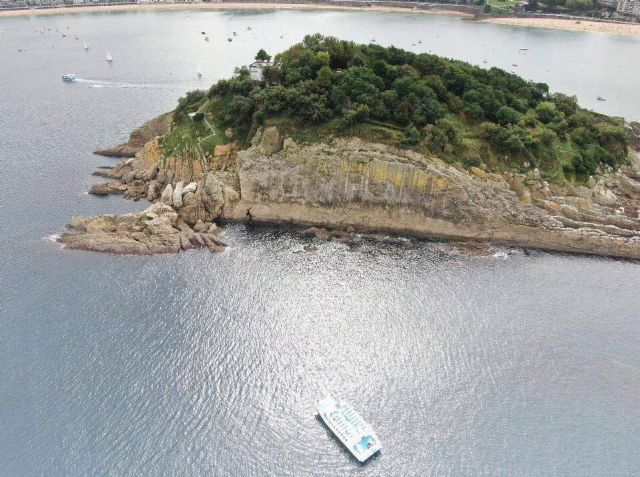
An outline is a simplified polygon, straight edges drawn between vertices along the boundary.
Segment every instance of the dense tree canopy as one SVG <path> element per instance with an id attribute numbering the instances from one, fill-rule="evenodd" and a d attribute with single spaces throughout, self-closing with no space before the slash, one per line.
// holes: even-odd
<path id="1" fill-rule="evenodd" d="M 275 56 L 273 64 L 263 70 L 264 82 L 252 81 L 246 68 L 238 69 L 232 79 L 220 81 L 212 86 L 204 98 L 203 93 L 191 93 L 180 101 L 177 111 L 179 115 L 208 100 L 213 105 L 207 109 L 222 128 L 233 127 L 244 141 L 249 141 L 258 126 L 274 121 L 324 134 L 359 134 L 367 127 L 386 129 L 396 145 L 414 148 L 466 166 L 483 164 L 495 169 L 538 167 L 550 174 L 570 177 L 593 174 L 601 164 L 616 167 L 627 158 L 627 138 L 621 121 L 580 109 L 575 98 L 560 94 L 550 94 L 547 84 L 531 82 L 497 68 L 485 69 L 463 62 L 425 53 L 416 54 L 393 47 L 357 44 L 319 35 L 309 35 L 302 42 Z M 255 58 L 268 56 L 262 49 Z"/>

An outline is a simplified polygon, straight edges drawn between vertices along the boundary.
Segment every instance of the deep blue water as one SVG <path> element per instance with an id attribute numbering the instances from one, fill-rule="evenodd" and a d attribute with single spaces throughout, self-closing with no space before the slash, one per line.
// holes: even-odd
<path id="1" fill-rule="evenodd" d="M 469 257 L 441 243 L 407 242 L 404 246 L 370 241 L 353 248 L 324 242 L 315 253 L 300 252 L 307 241 L 291 230 L 226 226 L 229 249 L 220 255 L 201 250 L 172 256 L 126 257 L 64 250 L 46 237 L 60 232 L 71 216 L 137 210 L 146 204 L 86 195 L 95 167 L 115 163 L 90 151 L 123 141 L 134 126 L 173 107 L 180 94 L 227 76 L 263 46 L 272 54 L 315 31 L 418 50 L 418 46 L 445 55 L 507 68 L 517 62 L 520 73 L 578 97 L 583 104 L 607 113 L 640 120 L 639 62 L 640 40 L 623 37 L 482 25 L 450 17 L 336 12 L 167 12 L 151 13 L 83 14 L 25 18 L 0 18 L 0 390 L 0 475 L 506 475 L 640 475 L 640 265 L 631 262 L 543 253 Z M 383 455 L 361 468 L 313 417 L 313 402 L 328 389 L 352 403 L 376 429 L 384 445 Z M 64 85 L 59 75 L 74 71 L 83 81 Z M 240 34 L 232 44 L 225 40 L 232 30 Z M 205 72 L 202 82 L 196 79 L 196 65 Z M 107 50 L 114 56 L 113 66 L 104 61 Z M 207 31 L 212 41 L 204 43 L 201 30 Z M 530 47 L 526 57 L 516 49 Z"/>

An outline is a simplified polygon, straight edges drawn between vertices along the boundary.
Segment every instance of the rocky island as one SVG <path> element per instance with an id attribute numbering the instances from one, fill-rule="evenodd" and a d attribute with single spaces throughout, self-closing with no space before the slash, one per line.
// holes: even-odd
<path id="1" fill-rule="evenodd" d="M 373 45 L 360 45 L 314 34 L 272 59 L 260 50 L 255 66 L 238 69 L 232 79 L 218 81 L 207 91 L 188 92 L 174 111 L 158 117 L 134 132 L 128 143 L 98 153 L 125 158 L 112 169 L 102 169 L 95 174 L 108 180 L 91 188 L 94 195 L 121 194 L 128 198 L 148 200 L 152 205 L 139 214 L 74 218 L 59 239 L 67 248 L 116 253 L 148 254 L 176 252 L 202 246 L 216 252 L 224 248 L 216 222 L 241 221 L 301 224 L 352 233 L 380 232 L 421 237 L 476 241 L 530 248 L 640 259 L 640 125 L 582 110 L 573 97 L 550 93 L 546 84 L 530 82 L 495 67 L 488 70 L 459 61 Z"/>

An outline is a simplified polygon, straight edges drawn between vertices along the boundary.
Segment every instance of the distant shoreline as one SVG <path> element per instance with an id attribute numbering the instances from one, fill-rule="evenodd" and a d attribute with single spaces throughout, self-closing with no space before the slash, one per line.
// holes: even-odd
<path id="1" fill-rule="evenodd" d="M 625 23 L 598 21 L 579 19 L 542 18 L 538 17 L 488 17 L 481 22 L 506 25 L 555 29 L 569 31 L 594 32 L 637 37 L 640 37 L 640 24 L 636 23 Z"/>
<path id="2" fill-rule="evenodd" d="M 479 22 L 505 25 L 555 29 L 569 31 L 593 32 L 636 37 L 640 37 L 640 24 L 590 20 L 580 18 L 508 17 L 476 16 L 470 9 L 466 10 L 454 6 L 431 4 L 420 4 L 421 8 L 413 9 L 403 6 L 375 5 L 370 7 L 360 6 L 353 6 L 314 3 L 226 2 L 218 3 L 169 3 L 79 6 L 32 9 L 6 10 L 0 11 L 0 17 L 81 13 L 92 13 L 126 11 L 189 10 L 327 10 L 350 11 L 365 11 L 399 13 L 432 14 L 465 17 L 471 19 L 475 17 Z"/>
<path id="3" fill-rule="evenodd" d="M 320 3 L 314 4 L 309 3 L 245 2 L 220 2 L 216 3 L 161 3 L 110 5 L 81 6 L 59 7 L 36 9 L 4 10 L 0 12 L 0 17 L 9 16 L 43 15 L 54 14 L 83 13 L 125 11 L 174 10 L 272 10 L 278 9 L 297 10 L 328 10 L 361 11 L 393 12 L 437 14 L 472 17 L 471 13 L 440 8 L 413 10 L 400 6 L 377 6 L 367 7 L 324 4 Z"/>

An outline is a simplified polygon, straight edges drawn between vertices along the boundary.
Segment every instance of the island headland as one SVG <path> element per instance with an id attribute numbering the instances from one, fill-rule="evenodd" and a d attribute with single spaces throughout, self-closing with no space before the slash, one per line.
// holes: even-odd
<path id="1" fill-rule="evenodd" d="M 200 247 L 216 252 L 224 249 L 219 223 L 227 221 L 301 224 L 311 227 L 306 233 L 320 238 L 379 232 L 409 236 L 479 242 L 545 250 L 640 259 L 640 125 L 581 109 L 573 96 L 549 92 L 546 84 L 530 82 L 497 68 L 485 69 L 454 60 L 374 45 L 361 45 L 313 34 L 273 59 L 261 49 L 251 67 L 238 69 L 233 78 L 217 82 L 207 91 L 188 92 L 174 111 L 153 119 L 132 133 L 129 143 L 96 153 L 123 158 L 116 166 L 95 172 L 107 180 L 92 187 L 93 195 L 123 194 L 126 198 L 147 200 L 153 204 L 141 213 L 74 218 L 59 239 L 67 248 L 126 254 L 174 253 Z"/>

